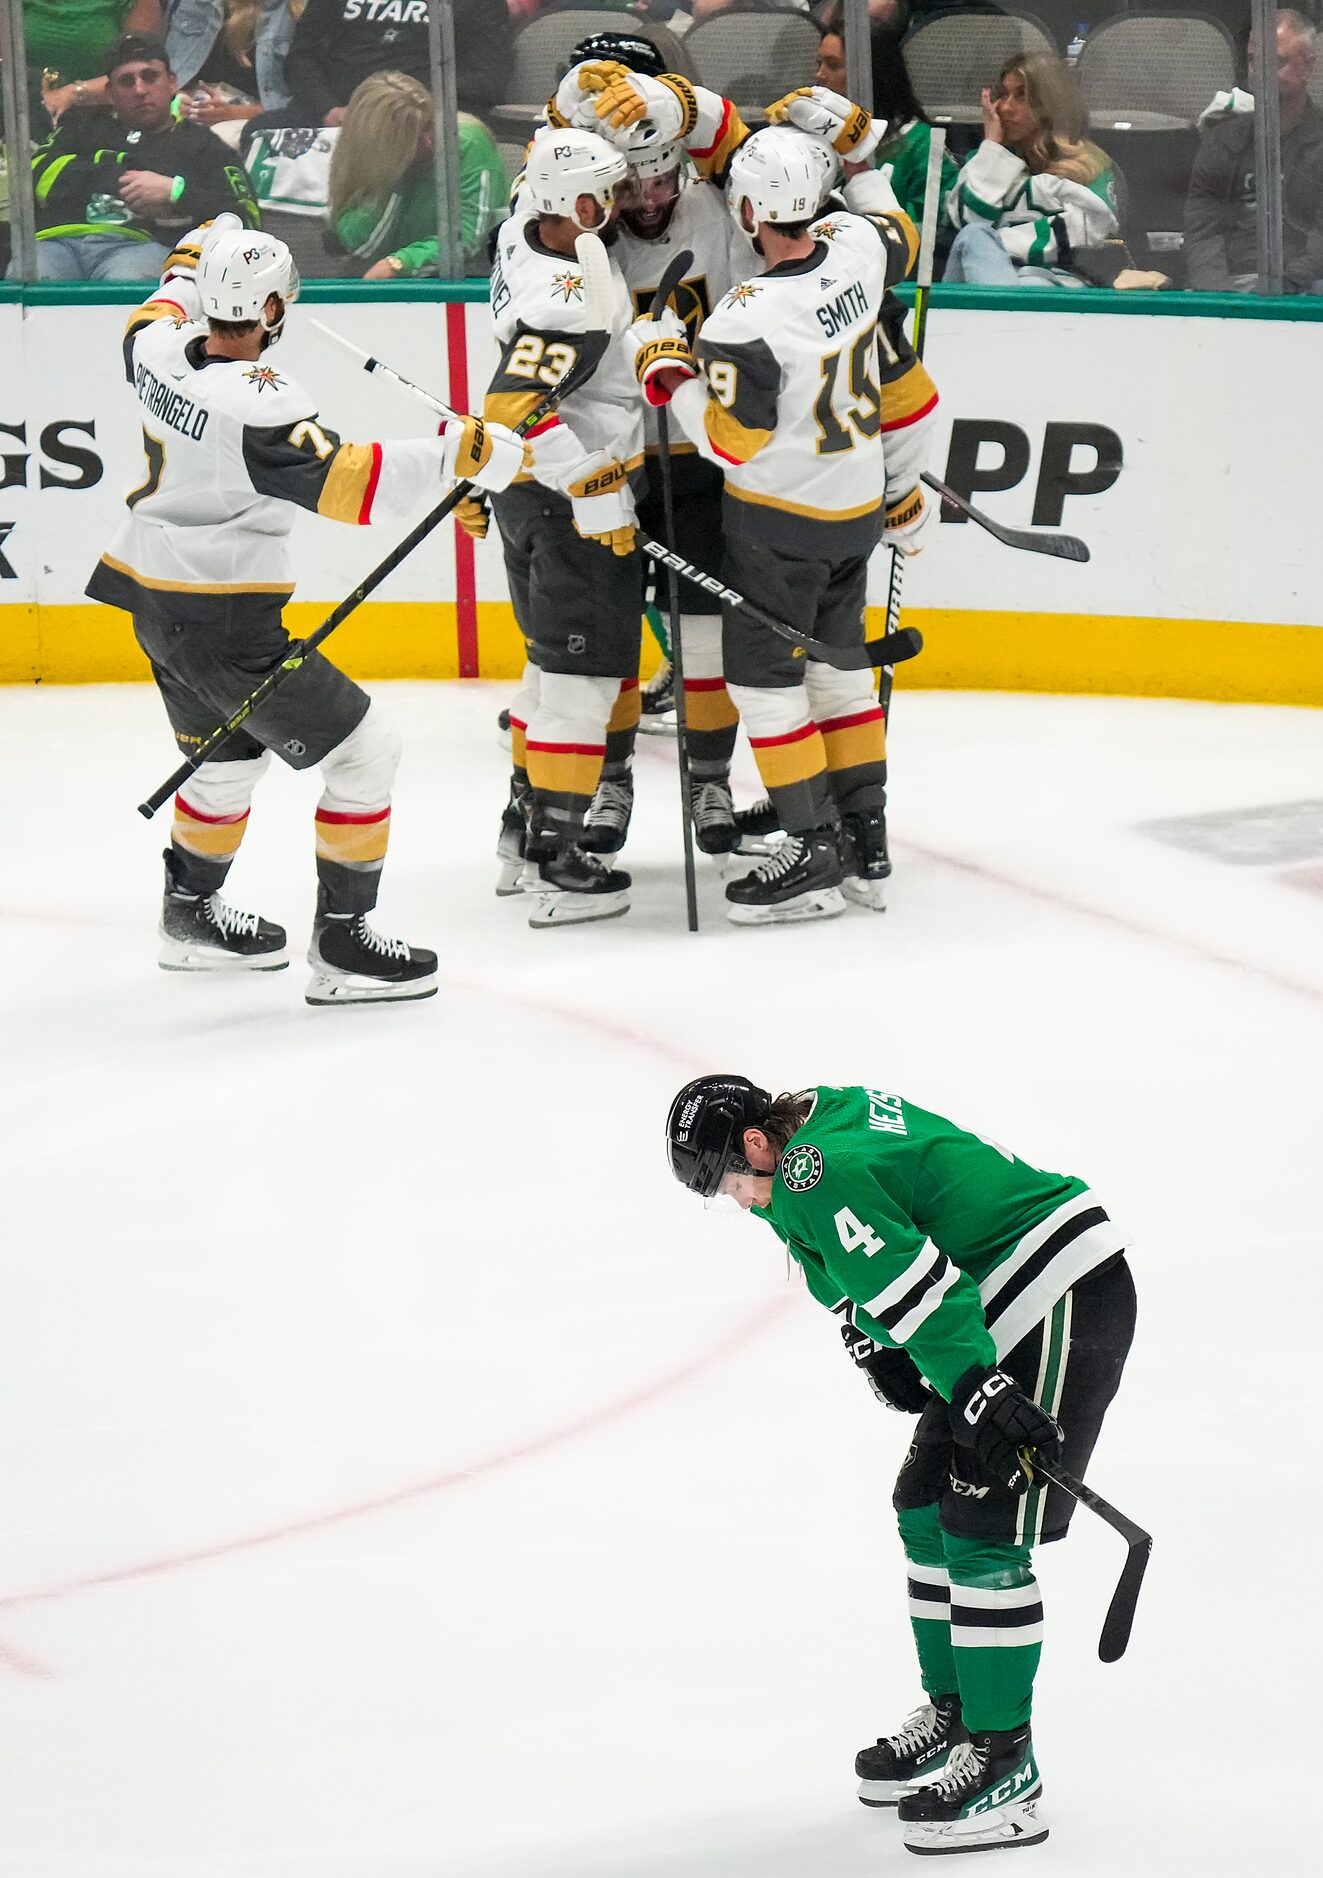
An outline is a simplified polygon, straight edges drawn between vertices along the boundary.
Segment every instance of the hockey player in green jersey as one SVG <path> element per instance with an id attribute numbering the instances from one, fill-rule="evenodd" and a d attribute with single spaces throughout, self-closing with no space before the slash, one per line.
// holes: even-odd
<path id="1" fill-rule="evenodd" d="M 882 1401 L 920 1419 L 895 1487 L 894 1504 L 908 1565 L 909 1608 L 926 1700 L 898 1732 L 861 1751 L 855 1764 L 864 1803 L 897 1807 L 908 1849 L 925 1855 L 1038 1844 L 1048 1836 L 1036 1807 L 1041 1787 L 1030 1730 L 1032 1688 L 1041 1648 L 1043 1612 L 1030 1557 L 1035 1543 L 1064 1536 L 1074 1501 L 1035 1477 L 1034 1455 L 1083 1475 L 1134 1335 L 1135 1302 L 1120 1232 L 1083 1181 L 1033 1167 L 1000 1145 L 882 1090 L 824 1086 L 777 1098 L 740 1076 L 704 1076 L 690 1083 L 674 1098 L 667 1121 L 667 1151 L 674 1176 L 709 1203 L 723 1194 L 770 1226 L 802 1269 L 813 1297 L 840 1318 L 845 1346 Z"/>

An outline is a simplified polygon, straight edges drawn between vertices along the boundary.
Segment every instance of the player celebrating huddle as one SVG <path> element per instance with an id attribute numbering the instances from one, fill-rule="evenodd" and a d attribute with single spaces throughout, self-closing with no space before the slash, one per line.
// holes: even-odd
<path id="1" fill-rule="evenodd" d="M 582 847 L 584 822 L 606 760 L 627 771 L 639 714 L 637 681 L 642 613 L 642 559 L 635 546 L 633 481 L 643 463 L 642 419 L 633 379 L 618 344 L 612 343 L 591 378 L 530 433 L 532 476 L 521 476 L 494 502 L 516 619 L 528 645 L 529 662 L 511 710 L 513 778 L 498 851 L 504 865 L 497 892 L 531 892 L 530 926 L 546 927 L 619 916 L 628 910 L 629 877 Z M 529 150 L 519 208 L 499 230 L 490 305 L 501 355 L 484 403 L 487 416 L 514 425 L 574 365 L 590 313 L 574 248 L 585 231 L 613 241 L 617 190 L 626 177 L 625 157 L 593 132 L 553 127 L 538 131 Z M 620 271 L 613 266 L 615 335 L 627 329 L 632 311 Z"/>
<path id="2" fill-rule="evenodd" d="M 1032 1545 L 1064 1536 L 1075 1503 L 1059 1488 L 1034 1481 L 1033 1455 L 1082 1476 L 1122 1371 L 1135 1326 L 1134 1290 L 1118 1229 L 1081 1180 L 1033 1168 L 1006 1149 L 891 1094 L 860 1087 L 818 1087 L 776 1098 L 741 1076 L 703 1076 L 685 1086 L 672 1102 L 665 1133 L 672 1173 L 706 1202 L 724 1194 L 768 1224 L 800 1266 L 813 1298 L 840 1317 L 846 1348 L 888 1406 L 920 1417 L 893 1496 L 909 1574 L 910 1612 L 926 1702 L 898 1732 L 861 1751 L 855 1764 L 865 1803 L 897 1807 L 908 1848 L 925 1855 L 1040 1843 L 1048 1833 L 1036 1812 L 1040 1786 L 1030 1729 L 1032 1691 L 1041 1648 L 1043 1612 L 1031 1564 Z"/>
<path id="3" fill-rule="evenodd" d="M 316 402 L 263 356 L 279 338 L 299 281 L 288 247 L 270 235 L 240 229 L 237 217 L 225 216 L 181 242 L 154 294 L 130 317 L 123 350 L 143 419 L 148 475 L 127 498 L 129 511 L 86 588 L 90 597 L 127 610 L 151 666 L 179 746 L 187 755 L 228 719 L 291 648 L 280 614 L 293 589 L 287 547 L 295 505 L 354 525 L 406 516 L 448 479 L 462 477 L 494 490 L 504 486 L 523 463 L 523 444 L 507 430 L 470 418 L 447 421 L 441 438 L 413 442 L 346 444 L 319 423 Z M 161 924 L 161 966 L 171 970 L 277 969 L 287 964 L 283 928 L 230 907 L 219 895 L 246 829 L 252 792 L 273 751 L 296 770 L 320 764 L 325 787 L 316 811 L 317 901 L 307 1002 L 321 1004 L 430 997 L 436 990 L 435 953 L 380 935 L 369 925 L 387 845 L 399 739 L 361 688 L 315 651 L 177 794 Z"/>

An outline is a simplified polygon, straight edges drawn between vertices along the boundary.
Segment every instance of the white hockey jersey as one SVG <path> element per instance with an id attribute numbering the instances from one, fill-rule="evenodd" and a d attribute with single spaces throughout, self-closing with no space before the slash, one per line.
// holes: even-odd
<path id="1" fill-rule="evenodd" d="M 575 259 L 552 252 L 538 238 L 538 216 L 516 212 L 500 228 L 490 289 L 491 313 L 501 356 L 485 397 L 484 416 L 514 427 L 576 362 L 581 337 L 589 329 L 583 277 Z M 642 463 L 643 423 L 638 386 L 618 341 L 633 317 L 629 294 L 613 253 L 612 342 L 590 379 L 557 407 L 557 416 L 587 452 L 604 451 L 633 470 Z M 536 463 L 537 428 L 530 439 Z"/>
<path id="2" fill-rule="evenodd" d="M 834 527 L 832 553 L 866 552 L 878 536 L 887 484 L 883 444 L 883 396 L 879 376 L 879 318 L 888 284 L 905 276 L 917 250 L 917 231 L 904 213 L 865 214 L 832 213 L 812 225 L 813 251 L 806 260 L 782 264 L 734 286 L 703 325 L 696 351 L 705 376 L 679 388 L 672 403 L 678 419 L 703 454 L 723 466 L 728 497 L 741 506 L 741 526 L 778 546 L 818 546 L 823 523 Z"/>
<path id="3" fill-rule="evenodd" d="M 247 592 L 288 595 L 294 586 L 288 544 L 296 506 L 351 524 L 406 517 L 427 498 L 440 497 L 445 472 L 441 439 L 362 444 L 345 443 L 319 423 L 316 401 L 280 368 L 269 350 L 257 363 L 213 359 L 204 351 L 209 327 L 200 319 L 196 283 L 175 275 L 130 317 L 124 355 L 141 413 L 147 472 L 126 496 L 129 513 L 103 554 L 101 569 L 119 577 L 116 583 L 199 595 Z"/>
<path id="4" fill-rule="evenodd" d="M 750 241 L 735 228 L 720 188 L 691 176 L 682 183 L 680 195 L 665 231 L 654 239 L 640 239 L 622 221 L 620 237 L 612 253 L 618 260 L 628 288 L 634 317 L 647 316 L 660 279 L 676 254 L 688 249 L 695 257 L 670 305 L 684 319 L 692 345 L 706 319 L 731 287 L 759 264 Z M 645 407 L 646 444 L 650 451 L 657 446 L 656 409 Z M 671 447 L 692 450 L 693 445 L 678 441 Z"/>

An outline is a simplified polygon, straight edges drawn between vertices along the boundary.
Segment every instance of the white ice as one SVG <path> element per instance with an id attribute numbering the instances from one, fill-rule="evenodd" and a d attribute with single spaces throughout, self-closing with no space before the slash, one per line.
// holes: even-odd
<path id="1" fill-rule="evenodd" d="M 718 876 L 703 862 L 701 936 L 684 932 L 673 748 L 641 744 L 633 911 L 604 927 L 535 934 L 490 888 L 506 761 L 494 736 L 500 686 L 379 686 L 407 741 L 380 925 L 441 950 L 442 994 L 395 1010 L 310 1011 L 302 968 L 236 983 L 167 976 L 155 966 L 161 823 L 148 829 L 133 808 L 176 759 L 148 689 L 10 690 L 0 700 L 8 812 L 0 954 L 3 1210 L 0 1868 L 11 1878 L 867 1878 L 910 1869 L 894 1818 L 856 1802 L 851 1759 L 918 1700 L 888 1495 L 909 1425 L 878 1407 L 763 1227 L 708 1217 L 669 1180 L 660 1152 L 666 1101 L 689 1074 L 731 1066 L 778 1086 L 859 1080 L 898 1091 L 1094 1184 L 1131 1233 L 1141 1332 L 1090 1478 L 1156 1536 L 1129 1654 L 1106 1668 L 1095 1649 L 1123 1548 L 1089 1513 L 1039 1561 L 1050 1621 L 1035 1720 L 1052 1839 L 1031 1857 L 1033 1878 L 1317 1871 L 1320 1103 L 1323 1086 L 1323 899 L 1307 872 L 1220 865 L 1135 832 L 1148 819 L 1323 796 L 1323 716 L 1301 711 L 1158 702 L 899 693 L 894 717 L 891 910 L 794 930 L 738 931 L 720 917 Z M 230 895 L 307 937 L 315 779 L 267 779 Z"/>

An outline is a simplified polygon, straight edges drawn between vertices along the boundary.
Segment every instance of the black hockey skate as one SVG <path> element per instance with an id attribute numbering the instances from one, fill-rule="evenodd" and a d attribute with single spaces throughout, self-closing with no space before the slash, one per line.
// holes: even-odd
<path id="1" fill-rule="evenodd" d="M 530 791 L 515 775 L 511 780 L 509 798 L 502 812 L 496 854 L 500 867 L 495 892 L 500 898 L 516 895 L 520 892 L 527 846 L 527 816 Z"/>
<path id="2" fill-rule="evenodd" d="M 498 743 L 502 749 L 510 750 L 512 742 L 512 733 L 511 714 L 508 707 L 502 709 L 498 714 Z"/>
<path id="3" fill-rule="evenodd" d="M 690 791 L 690 807 L 695 841 L 702 852 L 712 856 L 723 856 L 736 850 L 739 839 L 731 791 L 727 779 L 691 780 Z"/>
<path id="4" fill-rule="evenodd" d="M 738 835 L 738 852 L 747 855 L 766 855 L 772 853 L 784 837 L 779 815 L 770 798 L 764 796 L 748 808 L 736 811 L 734 817 Z"/>
<path id="5" fill-rule="evenodd" d="M 940 1695 L 911 1714 L 897 1733 L 861 1750 L 855 1758 L 855 1772 L 860 1781 L 859 1798 L 865 1805 L 890 1808 L 919 1781 L 943 1769 L 955 1745 L 969 1739 L 961 1718 L 959 1694 Z"/>
<path id="6" fill-rule="evenodd" d="M 307 958 L 313 974 L 304 997 L 309 1005 L 324 1006 L 374 1002 L 420 1000 L 437 994 L 437 954 L 379 934 L 370 926 L 366 915 L 337 915 L 326 913 L 319 905 Z"/>
<path id="7" fill-rule="evenodd" d="M 529 837 L 529 858 L 524 873 L 523 891 L 534 899 L 528 925 L 539 929 L 620 917 L 628 911 L 631 876 L 622 870 L 611 868 L 596 855 L 573 843 L 560 843 L 547 858 L 542 858 L 546 836 Z"/>
<path id="8" fill-rule="evenodd" d="M 589 854 L 611 854 L 619 852 L 625 845 L 634 804 L 634 788 L 632 774 L 627 772 L 621 777 L 601 777 L 587 815 L 579 846 Z"/>
<path id="9" fill-rule="evenodd" d="M 906 1848 L 921 1855 L 938 1855 L 1033 1845 L 1045 1841 L 1049 1830 L 1037 1814 L 1041 1785 L 1028 1724 L 1012 1730 L 977 1732 L 953 1748 L 944 1773 L 933 1783 L 916 1787 L 897 1802 Z"/>
<path id="10" fill-rule="evenodd" d="M 161 942 L 159 964 L 164 970 L 197 972 L 282 970 L 288 966 L 285 929 L 258 916 L 232 908 L 216 893 L 205 895 L 188 891 L 181 883 L 181 866 L 173 849 L 164 851 L 166 881 L 159 931 Z"/>
<path id="11" fill-rule="evenodd" d="M 677 721 L 674 671 L 669 659 L 664 658 L 654 675 L 640 688 L 641 713 L 639 730 L 651 734 L 669 734 L 675 730 Z"/>
<path id="12" fill-rule="evenodd" d="M 878 911 L 885 910 L 885 881 L 892 871 L 888 852 L 885 808 L 876 806 L 861 811 L 844 813 L 842 819 L 842 861 L 844 873 L 842 889 L 849 901 Z"/>
<path id="13" fill-rule="evenodd" d="M 841 888 L 842 871 L 834 827 L 787 835 L 785 842 L 752 873 L 726 886 L 727 917 L 737 924 L 785 923 L 837 916 L 846 910 Z"/>

